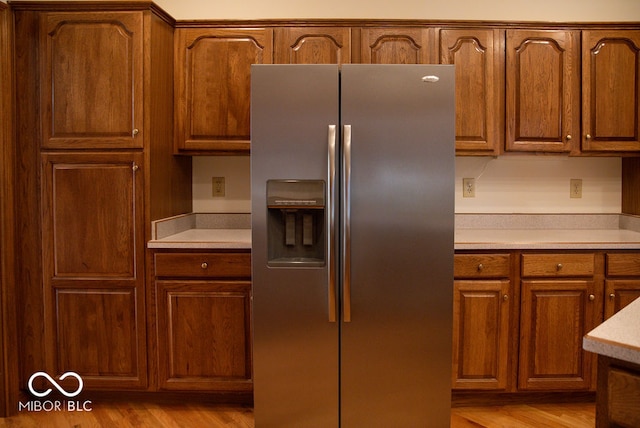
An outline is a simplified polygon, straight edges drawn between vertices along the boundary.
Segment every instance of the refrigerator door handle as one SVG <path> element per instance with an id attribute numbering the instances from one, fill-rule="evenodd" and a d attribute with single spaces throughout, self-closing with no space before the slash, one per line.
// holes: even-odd
<path id="1" fill-rule="evenodd" d="M 351 125 L 344 125 L 343 128 L 343 192 L 343 225 L 344 231 L 342 236 L 343 240 L 342 244 L 343 256 L 343 322 L 351 322 L 351 223 L 350 225 L 351 215 L 350 209 L 351 207 L 350 193 L 351 187 L 351 156 L 352 134 Z"/>
<path id="2" fill-rule="evenodd" d="M 328 297 L 328 322 L 337 322 L 337 298 L 336 275 L 336 260 L 335 237 L 335 210 L 334 206 L 336 186 L 336 125 L 329 125 L 328 130 L 328 187 L 327 208 L 328 226 L 329 232 L 327 235 L 327 248 L 329 264 Z"/>

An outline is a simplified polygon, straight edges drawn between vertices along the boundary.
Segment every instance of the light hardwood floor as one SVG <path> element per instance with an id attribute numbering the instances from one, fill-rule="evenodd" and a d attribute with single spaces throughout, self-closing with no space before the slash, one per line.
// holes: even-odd
<path id="1" fill-rule="evenodd" d="M 91 428 L 95 427 L 138 428 L 254 428 L 254 420 L 251 408 L 201 404 L 167 404 L 116 402 L 92 403 L 92 412 L 22 412 L 18 415 L 0 420 L 0 427 L 35 428 Z M 595 424 L 595 405 L 590 403 L 572 403 L 570 404 L 548 404 L 514 405 L 487 407 L 462 407 L 452 409 L 451 428 L 593 428 Z"/>

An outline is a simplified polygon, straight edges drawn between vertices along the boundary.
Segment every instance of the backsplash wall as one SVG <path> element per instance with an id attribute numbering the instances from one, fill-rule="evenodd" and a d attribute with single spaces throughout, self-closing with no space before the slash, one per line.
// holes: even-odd
<path id="1" fill-rule="evenodd" d="M 483 157 L 456 157 L 455 190 L 456 213 L 619 213 L 621 209 L 621 159 L 616 157 L 590 158 L 569 158 L 565 156 L 522 156 Z M 220 157 L 194 156 L 193 161 L 193 212 L 251 212 L 250 160 L 248 156 L 224 156 Z M 225 177 L 226 197 L 212 197 L 212 177 Z M 475 178 L 476 198 L 462 198 L 462 178 Z M 570 199 L 569 179 L 582 179 L 582 199 Z"/>

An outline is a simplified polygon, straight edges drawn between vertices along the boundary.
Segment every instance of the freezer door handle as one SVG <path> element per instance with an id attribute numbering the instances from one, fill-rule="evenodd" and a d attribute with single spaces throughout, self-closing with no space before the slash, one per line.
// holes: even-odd
<path id="1" fill-rule="evenodd" d="M 351 157 L 352 135 L 351 125 L 344 125 L 343 128 L 343 220 L 343 240 L 342 244 L 343 256 L 343 266 L 342 270 L 343 280 L 343 322 L 351 322 L 351 223 L 350 225 L 351 215 L 350 211 L 351 207 L 350 193 L 351 187 Z"/>
<path id="2" fill-rule="evenodd" d="M 334 205 L 336 189 L 336 125 L 329 125 L 328 132 L 328 195 L 326 204 L 328 227 L 329 232 L 327 235 L 327 248 L 329 264 L 328 297 L 328 318 L 329 322 L 337 322 L 337 298 L 336 275 L 335 223 L 335 205 Z"/>

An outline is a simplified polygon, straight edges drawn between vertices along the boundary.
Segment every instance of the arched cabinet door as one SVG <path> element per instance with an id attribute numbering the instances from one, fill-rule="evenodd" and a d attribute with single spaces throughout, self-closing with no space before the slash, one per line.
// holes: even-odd
<path id="1" fill-rule="evenodd" d="M 504 31 L 496 29 L 460 29 L 453 28 L 439 30 L 439 60 L 441 64 L 456 64 L 456 153 L 464 155 L 498 155 L 502 149 L 504 136 Z"/>
<path id="2" fill-rule="evenodd" d="M 360 38 L 360 62 L 370 64 L 427 64 L 433 62 L 431 58 L 431 47 L 434 40 L 433 33 L 433 29 L 413 27 L 405 28 L 363 28 L 359 30 Z"/>
<path id="3" fill-rule="evenodd" d="M 506 35 L 506 151 L 572 152 L 577 155 L 580 127 L 580 76 L 579 72 L 580 50 L 580 31 L 542 30 L 507 30 Z"/>
<path id="4" fill-rule="evenodd" d="M 260 28 L 243 29 L 231 28 L 183 28 L 176 30 L 176 60 L 175 65 L 176 91 L 175 112 L 176 122 L 175 127 L 176 148 L 179 153 L 197 152 L 212 153 L 228 152 L 237 153 L 248 153 L 250 149 L 250 106 L 251 64 L 267 64 L 272 62 L 272 29 Z"/>
<path id="5" fill-rule="evenodd" d="M 343 64 L 351 62 L 351 29 L 347 27 L 282 27 L 275 29 L 274 63 L 283 64 Z"/>
<path id="6" fill-rule="evenodd" d="M 582 144 L 582 151 L 640 151 L 640 111 L 638 107 L 640 98 L 640 31 L 625 30 L 615 31 L 609 30 L 595 31 L 583 31 L 582 60 L 583 105 Z"/>
<path id="7" fill-rule="evenodd" d="M 41 50 L 43 57 L 41 64 L 41 83 L 42 149 L 64 149 L 143 148 L 143 12 L 49 12 L 41 15 Z"/>

